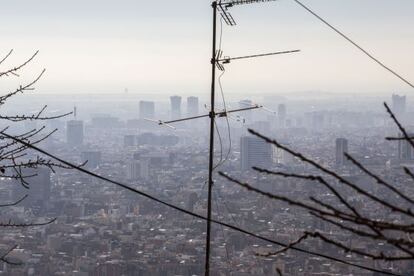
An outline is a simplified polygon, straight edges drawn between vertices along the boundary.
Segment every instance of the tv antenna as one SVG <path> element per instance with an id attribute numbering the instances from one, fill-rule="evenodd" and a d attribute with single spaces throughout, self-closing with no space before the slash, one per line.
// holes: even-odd
<path id="1" fill-rule="evenodd" d="M 221 50 L 217 51 L 216 47 L 217 33 L 217 12 L 219 12 L 225 23 L 230 26 L 235 26 L 236 22 L 233 17 L 229 12 L 228 9 L 234 6 L 239 5 L 250 4 L 264 2 L 277 1 L 275 0 L 245 0 L 223 1 L 220 0 L 212 2 L 213 16 L 213 30 L 211 68 L 212 75 L 211 86 L 211 109 L 209 113 L 210 121 L 210 141 L 208 187 L 207 216 L 206 248 L 205 253 L 205 274 L 206 276 L 210 275 L 210 258 L 211 236 L 211 225 L 212 203 L 213 174 L 214 166 L 213 162 L 214 160 L 214 137 L 215 117 L 220 117 L 221 113 L 215 113 L 215 92 L 216 70 L 217 67 L 220 71 L 224 71 L 224 65 L 236 60 L 254 58 L 274 55 L 283 54 L 287 54 L 299 52 L 299 50 L 286 51 L 238 57 L 222 57 L 223 52 Z M 255 105 L 254 106 L 227 111 L 225 114 L 230 113 L 259 108 L 263 106 Z"/>
<path id="2" fill-rule="evenodd" d="M 262 108 L 264 107 L 257 104 L 244 108 L 215 112 L 216 68 L 224 72 L 224 66 L 236 60 L 247 59 L 284 54 L 288 54 L 300 52 L 300 50 L 293 50 L 276 52 L 244 56 L 234 57 L 223 56 L 223 51 L 217 49 L 217 16 L 220 12 L 221 17 L 226 24 L 230 26 L 236 26 L 236 21 L 235 20 L 228 10 L 234 6 L 257 3 L 275 1 L 277 0 L 242 0 L 226 1 L 218 0 L 212 2 L 211 6 L 213 10 L 213 27 L 212 50 L 212 56 L 210 61 L 211 65 L 211 92 L 210 99 L 211 101 L 209 114 L 207 114 L 168 121 L 155 121 L 160 125 L 172 127 L 170 124 L 191 120 L 208 117 L 210 118 L 210 133 L 208 185 L 207 214 L 206 248 L 205 251 L 205 276 L 210 276 L 210 259 L 211 237 L 212 194 L 214 163 L 214 143 L 215 121 L 215 117 L 225 117 L 232 113 L 255 109 Z"/>

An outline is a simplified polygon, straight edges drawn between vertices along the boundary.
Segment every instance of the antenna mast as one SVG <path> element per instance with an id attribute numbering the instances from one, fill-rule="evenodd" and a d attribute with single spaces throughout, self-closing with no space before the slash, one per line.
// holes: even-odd
<path id="1" fill-rule="evenodd" d="M 205 276 L 209 276 L 210 270 L 210 259 L 211 237 L 211 224 L 212 202 L 212 195 L 214 160 L 214 137 L 215 103 L 215 91 L 216 69 L 216 37 L 217 27 L 216 29 L 217 21 L 217 9 L 218 5 L 217 1 L 212 2 L 213 14 L 213 35 L 212 54 L 211 63 L 212 69 L 211 92 L 211 109 L 209 114 L 210 120 L 210 141 L 209 162 L 208 185 L 207 215 L 206 249 L 205 256 Z"/>
<path id="2" fill-rule="evenodd" d="M 230 57 L 226 56 L 222 58 L 223 53 L 220 48 L 217 52 L 217 12 L 219 12 L 224 22 L 230 26 L 235 26 L 236 22 L 232 16 L 228 11 L 229 8 L 239 5 L 275 1 L 277 0 L 239 0 L 227 1 L 217 0 L 212 2 L 213 14 L 213 36 L 212 43 L 211 70 L 211 108 L 208 114 L 166 121 L 146 119 L 147 120 L 156 122 L 160 125 L 163 125 L 174 129 L 174 127 L 169 124 L 206 117 L 210 118 L 209 164 L 208 181 L 207 217 L 206 247 L 205 254 L 205 276 L 210 276 L 210 262 L 211 240 L 212 198 L 214 163 L 214 144 L 215 118 L 226 117 L 231 113 L 254 109 L 263 108 L 261 105 L 254 105 L 249 107 L 230 110 L 227 110 L 225 105 L 224 111 L 215 112 L 215 97 L 216 75 L 216 66 L 220 71 L 224 71 L 224 66 L 234 60 L 248 59 L 274 55 L 295 53 L 301 50 L 294 50 L 252 55 L 236 57 Z"/>
<path id="3" fill-rule="evenodd" d="M 207 217 L 206 247 L 205 262 L 205 276 L 210 275 L 210 262 L 211 240 L 211 224 L 212 202 L 212 190 L 214 182 L 213 180 L 214 160 L 214 134 L 215 118 L 218 114 L 215 113 L 215 91 L 216 71 L 216 67 L 223 72 L 224 69 L 223 64 L 230 63 L 231 60 L 249 58 L 255 58 L 261 56 L 266 56 L 270 55 L 292 53 L 300 51 L 298 50 L 273 53 L 261 55 L 257 55 L 234 58 L 226 57 L 222 60 L 221 57 L 222 53 L 221 48 L 218 52 L 216 48 L 217 30 L 217 11 L 219 11 L 223 19 L 227 25 L 232 26 L 237 25 L 231 14 L 227 10 L 231 7 L 238 5 L 249 4 L 253 3 L 274 1 L 276 0 L 245 0 L 223 1 L 220 0 L 212 2 L 213 14 L 213 28 L 212 51 L 211 63 L 212 69 L 211 92 L 211 109 L 209 114 L 210 120 L 210 140 L 209 163 L 208 186 Z M 256 108 L 260 108 L 262 106 L 256 106 Z"/>

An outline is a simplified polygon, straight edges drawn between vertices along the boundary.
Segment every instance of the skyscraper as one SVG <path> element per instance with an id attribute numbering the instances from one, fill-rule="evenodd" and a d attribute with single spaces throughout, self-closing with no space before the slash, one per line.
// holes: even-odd
<path id="1" fill-rule="evenodd" d="M 83 123 L 83 121 L 77 120 L 71 120 L 67 122 L 66 129 L 66 133 L 67 143 L 71 146 L 78 146 L 82 145 L 84 136 Z"/>
<path id="2" fill-rule="evenodd" d="M 129 164 L 127 172 L 127 178 L 130 180 L 136 180 L 140 178 L 140 163 L 138 161 L 134 161 Z"/>
<path id="3" fill-rule="evenodd" d="M 170 97 L 171 105 L 171 119 L 177 119 L 181 117 L 181 97 L 179 96 L 172 96 Z"/>
<path id="4" fill-rule="evenodd" d="M 127 172 L 127 178 L 131 180 L 146 179 L 150 178 L 149 177 L 149 160 L 147 159 L 143 159 L 139 161 L 135 160 L 134 160 L 130 163 L 129 164 Z"/>
<path id="5" fill-rule="evenodd" d="M 187 112 L 189 116 L 197 116 L 199 113 L 199 102 L 198 97 L 195 97 L 191 96 L 187 98 Z"/>
<path id="6" fill-rule="evenodd" d="M 401 96 L 394 94 L 392 96 L 392 111 L 397 115 L 402 115 L 405 113 L 406 109 L 406 96 Z"/>
<path id="7" fill-rule="evenodd" d="M 280 127 L 284 127 L 285 125 L 287 113 L 286 105 L 284 104 L 279 104 L 278 107 L 278 113 L 279 125 Z"/>
<path id="8" fill-rule="evenodd" d="M 408 141 L 404 140 L 399 140 L 398 143 L 398 156 L 399 160 L 404 161 L 414 160 L 414 149 Z M 410 137 L 414 137 L 414 133 L 408 133 L 409 138 Z M 403 137 L 401 133 L 399 136 L 399 137 Z"/>
<path id="9" fill-rule="evenodd" d="M 278 117 L 281 118 L 285 119 L 287 114 L 287 112 L 286 105 L 284 104 L 279 104 L 278 107 Z"/>
<path id="10" fill-rule="evenodd" d="M 254 136 L 243 136 L 240 143 L 241 153 L 241 170 L 245 171 L 251 169 L 252 166 L 256 166 L 264 168 L 269 168 L 272 163 L 272 148 L 270 144 L 259 138 Z"/>
<path id="11" fill-rule="evenodd" d="M 42 213 L 46 205 L 50 198 L 51 190 L 51 170 L 47 168 L 23 168 L 21 172 L 22 176 L 25 177 L 25 181 L 28 185 L 29 189 L 24 188 L 20 183 L 15 183 L 13 190 L 13 197 L 17 199 L 22 197 L 23 195 L 28 194 L 28 198 L 24 201 L 23 200 L 23 205 L 32 209 L 33 212 L 37 215 Z"/>
<path id="12" fill-rule="evenodd" d="M 342 166 L 347 164 L 347 160 L 343 153 L 348 153 L 348 140 L 344 138 L 337 138 L 336 141 L 336 165 L 338 166 Z"/>
<path id="13" fill-rule="evenodd" d="M 140 101 L 139 104 L 139 118 L 142 119 L 147 118 L 151 119 L 155 118 L 155 103 L 151 101 Z"/>
<path id="14" fill-rule="evenodd" d="M 30 196 L 28 197 L 32 197 L 31 201 L 45 201 L 49 200 L 50 196 L 51 188 L 51 182 L 50 178 L 51 174 L 51 170 L 47 168 L 39 168 L 35 169 L 27 169 L 26 175 L 36 175 L 32 178 L 28 178 L 27 181 L 29 183 L 30 189 Z"/>

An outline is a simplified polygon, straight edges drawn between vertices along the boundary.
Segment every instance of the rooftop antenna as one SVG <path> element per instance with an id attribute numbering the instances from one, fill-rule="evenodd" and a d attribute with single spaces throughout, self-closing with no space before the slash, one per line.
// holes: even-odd
<path id="1" fill-rule="evenodd" d="M 213 30 L 211 65 L 211 98 L 210 110 L 208 114 L 167 121 L 156 121 L 159 125 L 163 125 L 171 127 L 171 124 L 200 118 L 209 117 L 210 119 L 210 135 L 208 184 L 207 217 L 206 245 L 205 254 L 205 276 L 210 276 L 210 259 L 211 237 L 211 225 L 212 203 L 212 197 L 214 162 L 214 143 L 215 121 L 215 117 L 225 117 L 232 113 L 261 108 L 264 107 L 257 104 L 244 108 L 215 112 L 215 107 L 216 68 L 221 71 L 224 71 L 224 65 L 236 60 L 254 58 L 274 55 L 295 53 L 301 50 L 293 50 L 245 56 L 233 57 L 223 56 L 223 51 L 217 49 L 217 13 L 219 12 L 225 23 L 230 26 L 235 26 L 236 22 L 232 15 L 229 13 L 228 9 L 235 6 L 249 4 L 275 1 L 277 0 L 242 0 L 226 1 L 218 0 L 212 2 L 211 6 L 213 9 Z"/>
<path id="2" fill-rule="evenodd" d="M 222 58 L 222 53 L 221 48 L 218 52 L 216 49 L 217 31 L 217 11 L 219 11 L 223 19 L 227 25 L 232 26 L 237 25 L 231 14 L 228 12 L 228 8 L 238 5 L 275 1 L 276 0 L 245 0 L 223 1 L 220 0 L 212 2 L 213 14 L 213 28 L 212 51 L 211 66 L 212 64 L 211 101 L 211 109 L 209 114 L 210 120 L 210 148 L 209 165 L 208 188 L 207 225 L 205 258 L 205 276 L 210 276 L 210 259 L 211 223 L 212 203 L 213 173 L 214 166 L 213 162 L 214 158 L 214 122 L 215 118 L 218 114 L 215 113 L 215 91 L 216 67 L 223 72 L 224 69 L 224 64 L 228 64 L 233 60 L 253 58 L 272 55 L 299 52 L 298 50 L 279 52 L 233 58 L 227 57 Z M 244 108 L 244 110 L 259 108 L 259 104 L 255 106 Z M 243 109 L 233 110 L 231 112 L 243 111 Z"/>

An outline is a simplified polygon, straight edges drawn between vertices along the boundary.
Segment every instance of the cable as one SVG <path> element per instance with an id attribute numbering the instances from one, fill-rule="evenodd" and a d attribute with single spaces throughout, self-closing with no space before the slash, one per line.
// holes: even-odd
<path id="1" fill-rule="evenodd" d="M 232 145 L 231 132 L 229 120 L 227 115 L 225 116 L 227 125 L 229 144 L 229 148 L 227 152 L 226 156 L 223 161 L 222 164 L 226 162 L 228 159 L 231 153 Z M 220 76 L 219 76 L 218 80 L 219 86 L 221 93 L 223 104 L 226 112 L 226 101 L 224 95 L 221 79 L 223 76 L 225 72 L 224 70 Z"/>
<path id="2" fill-rule="evenodd" d="M 297 0 L 292 0 L 295 2 L 322 22 L 353 45 L 367 56 L 378 64 L 383 68 L 407 84 L 412 88 L 414 88 L 414 84 L 413 84 L 405 78 L 387 66 L 382 62 L 376 58 L 371 54 L 342 32 L 336 28 L 304 4 L 301 1 Z"/>
<path id="3" fill-rule="evenodd" d="M 3 132 L 0 132 L 1 135 L 9 139 L 11 139 L 23 145 L 47 156 L 67 166 L 83 173 L 112 184 L 139 195 L 165 206 L 180 212 L 203 220 L 208 222 L 208 218 L 192 212 L 168 202 L 162 200 L 139 190 L 117 181 L 110 179 L 87 170 L 77 165 L 75 165 L 41 149 L 25 141 L 12 136 Z M 381 273 L 387 275 L 402 276 L 402 275 L 380 270 L 362 265 L 357 264 L 321 253 L 308 250 L 297 247 L 289 247 L 291 249 L 300 252 L 316 256 L 354 267 L 373 272 Z M 288 247 L 289 245 L 285 243 L 270 239 L 230 224 L 213 219 L 209 220 L 216 224 L 224 226 L 236 231 L 256 238 L 282 247 Z"/>
<path id="4" fill-rule="evenodd" d="M 216 165 L 215 169 L 225 163 L 228 159 L 231 153 L 232 145 L 231 132 L 229 120 L 227 115 L 225 116 L 226 120 L 227 128 L 229 142 L 229 146 L 228 150 L 224 159 L 221 158 L 220 162 Z M 228 111 L 227 110 L 227 106 L 223 90 L 223 88 L 221 80 L 226 71 L 224 69 L 218 78 L 218 82 L 221 94 L 221 96 L 224 108 L 224 112 Z M 220 26 L 219 47 L 219 51 L 221 51 L 222 47 L 223 27 L 223 18 L 221 18 L 220 22 Z"/>
<path id="5" fill-rule="evenodd" d="M 213 167 L 213 171 L 221 165 L 223 160 L 223 147 L 221 135 L 217 124 L 215 119 L 214 122 L 214 123 L 216 131 L 218 135 L 220 146 L 220 161 Z"/>
<path id="6" fill-rule="evenodd" d="M 223 162 L 223 145 L 221 135 L 217 124 L 215 120 L 214 122 L 216 130 L 216 131 L 218 135 L 220 146 L 220 159 L 218 163 L 213 167 L 213 170 L 217 169 Z M 218 52 L 222 51 L 221 50 L 222 44 L 223 26 L 223 18 L 221 18 L 220 21 L 220 30 L 219 43 Z M 226 111 L 226 107 L 225 103 L 224 98 L 223 98 L 224 106 L 224 111 Z M 226 71 L 223 71 L 223 72 L 218 79 L 220 83 L 220 78 L 224 73 Z M 222 98 L 223 96 L 223 94 L 222 93 Z M 220 86 L 221 88 L 221 85 Z"/>

